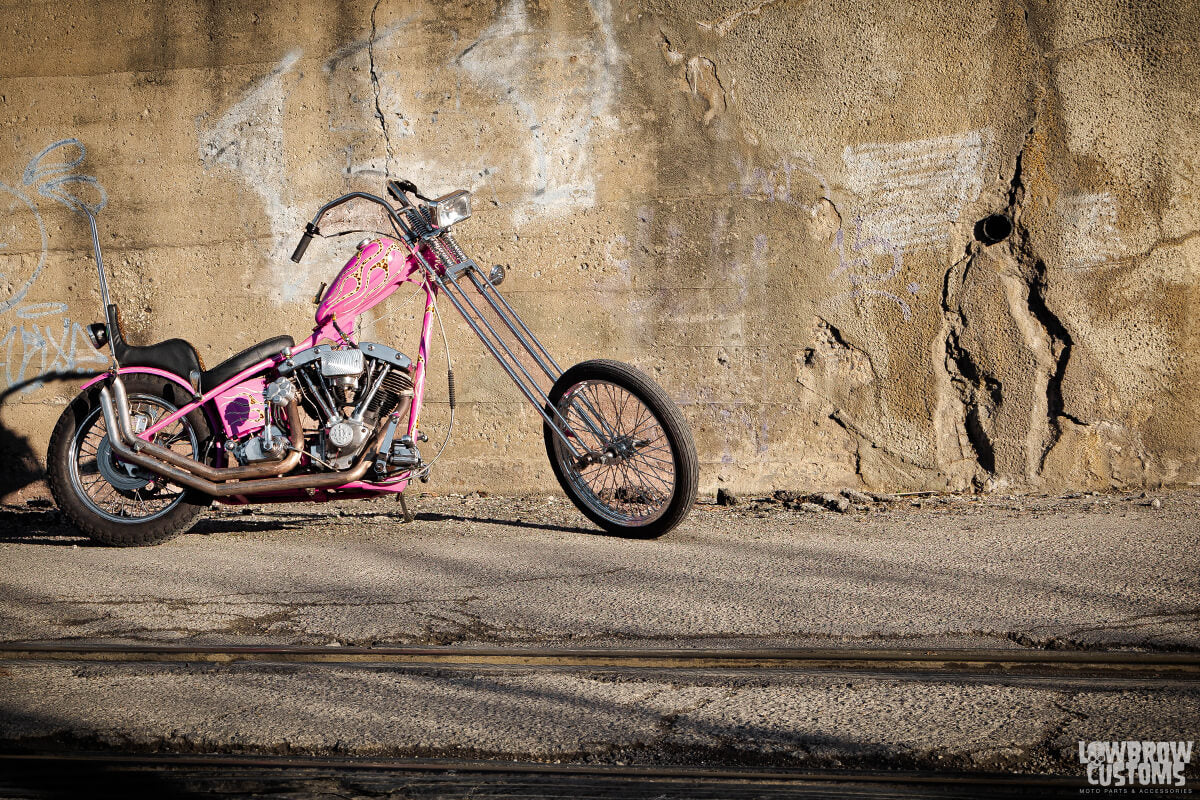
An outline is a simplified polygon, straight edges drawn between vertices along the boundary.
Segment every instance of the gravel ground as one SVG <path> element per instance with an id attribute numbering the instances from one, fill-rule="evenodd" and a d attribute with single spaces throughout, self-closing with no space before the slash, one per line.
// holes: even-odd
<path id="1" fill-rule="evenodd" d="M 215 509 L 192 532 L 156 548 L 95 548 L 59 522 L 54 509 L 8 509 L 0 514 L 0 580 L 5 588 L 0 639 L 94 639 L 246 643 L 439 644 L 459 643 L 828 645 L 841 643 L 1171 649 L 1200 648 L 1200 492 L 1057 497 L 951 496 L 905 497 L 839 512 L 792 510 L 772 499 L 747 500 L 731 507 L 701 504 L 681 527 L 656 541 L 604 536 L 562 498 L 424 497 L 413 500 L 416 523 L 402 525 L 395 501 Z"/>

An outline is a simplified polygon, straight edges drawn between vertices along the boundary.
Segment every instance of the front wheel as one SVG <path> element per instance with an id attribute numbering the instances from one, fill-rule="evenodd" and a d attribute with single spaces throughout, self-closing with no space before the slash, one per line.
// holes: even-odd
<path id="1" fill-rule="evenodd" d="M 698 459 L 691 432 L 679 409 L 653 380 L 630 365 L 610 360 L 592 360 L 575 365 L 562 374 L 550 391 L 550 404 L 562 419 L 547 410 L 576 450 L 575 454 L 548 423 L 544 425 L 545 443 L 554 474 L 569 498 L 587 518 L 611 533 L 651 538 L 667 533 L 685 519 L 697 499 Z"/>

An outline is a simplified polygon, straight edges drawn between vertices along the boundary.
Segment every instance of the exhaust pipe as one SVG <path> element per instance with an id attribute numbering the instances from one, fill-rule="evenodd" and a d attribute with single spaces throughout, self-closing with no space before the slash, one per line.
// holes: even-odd
<path id="1" fill-rule="evenodd" d="M 109 427 L 110 432 L 117 431 L 124 442 L 136 451 L 148 454 L 159 460 L 180 468 L 209 481 L 238 480 L 276 476 L 289 472 L 298 465 L 303 452 L 303 433 L 297 400 L 293 398 L 286 407 L 290 445 L 289 452 L 280 460 L 263 462 L 251 465 L 225 468 L 215 468 L 149 441 L 139 439 L 133 431 L 129 413 L 129 405 L 123 381 L 117 375 L 111 382 L 111 400 L 115 402 L 118 427 Z"/>
<path id="2" fill-rule="evenodd" d="M 232 481 L 225 483 L 217 483 L 171 465 L 150 455 L 136 452 L 122 436 L 112 396 L 107 386 L 100 391 L 101 406 L 112 449 L 120 458 L 186 487 L 198 490 L 215 497 L 246 496 L 268 492 L 326 488 L 335 488 L 362 478 L 371 466 L 374 453 L 381 444 L 386 429 L 381 429 L 353 467 L 347 471 L 331 474 L 319 474 Z M 205 466 L 169 450 L 175 456 L 198 466 Z M 142 449 L 150 451 L 151 443 L 139 440 Z M 151 445 L 161 450 L 166 449 Z"/>

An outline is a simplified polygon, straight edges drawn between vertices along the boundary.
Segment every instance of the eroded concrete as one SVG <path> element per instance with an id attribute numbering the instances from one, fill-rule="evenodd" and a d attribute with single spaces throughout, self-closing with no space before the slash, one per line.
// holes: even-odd
<path id="1" fill-rule="evenodd" d="M 683 407 L 697 434 L 705 488 L 1111 488 L 1199 481 L 1200 344 L 1194 321 L 1200 301 L 1197 172 L 1200 9 L 1164 2 L 743 2 L 369 2 L 155 6 L 151 12 L 110 1 L 6 6 L 0 48 L 0 119 L 10 143 L 0 154 L 0 349 L 7 492 L 34 493 L 50 427 L 79 380 L 53 375 L 102 368 L 78 327 L 99 312 L 84 228 L 69 202 L 98 205 L 117 296 L 134 341 L 189 337 L 210 364 L 269 335 L 305 332 L 314 290 L 332 275 L 353 240 L 315 246 L 301 268 L 286 259 L 299 225 L 323 199 L 352 188 L 378 190 L 387 172 L 437 191 L 465 185 L 476 194 L 476 214 L 460 237 L 481 262 L 506 264 L 513 301 L 566 364 L 598 355 L 630 360 L 651 372 Z M 464 329 L 452 329 L 464 432 L 438 466 L 442 488 L 538 491 L 551 487 L 536 418 Z M 367 324 L 365 334 L 413 350 L 415 306 Z M 991 246 L 975 241 L 974 224 L 995 213 L 1012 221 L 1014 234 Z M 446 411 L 435 379 L 427 425 L 435 442 Z"/>

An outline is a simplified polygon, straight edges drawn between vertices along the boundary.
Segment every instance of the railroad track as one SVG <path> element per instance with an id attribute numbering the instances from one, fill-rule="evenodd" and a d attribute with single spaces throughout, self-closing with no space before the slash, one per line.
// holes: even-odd
<path id="1" fill-rule="evenodd" d="M 840 798 L 979 798 L 1076 797 L 1085 783 L 1077 776 L 846 770 L 832 771 L 527 763 L 434 759 L 369 759 L 341 757 L 162 753 L 18 753 L 0 754 L 0 797 L 72 796 L 96 784 L 133 787 L 124 797 L 152 791 L 160 796 L 252 797 L 273 792 L 296 798 L 389 796 L 527 798 L 574 797 L 750 800 L 796 796 Z M 541 648 L 238 646 L 167 644 L 97 644 L 77 642 L 0 643 L 0 665 L 15 667 L 51 663 L 121 666 L 206 664 L 233 669 L 277 665 L 322 669 L 529 670 L 633 671 L 663 674 L 713 670 L 752 676 L 827 673 L 922 680 L 1039 681 L 1055 687 L 1136 681 L 1159 687 L 1179 683 L 1191 690 L 1200 687 L 1200 653 L 1160 653 L 955 649 L 564 649 Z M 22 792 L 57 781 L 65 784 L 57 796 Z"/>
<path id="2" fill-rule="evenodd" d="M 0 754 L 1 791 L 33 781 L 48 781 L 51 789 L 82 787 L 100 780 L 119 793 L 124 783 L 140 788 L 184 792 L 203 789 L 206 796 L 241 797 L 287 788 L 289 797 L 302 796 L 305 787 L 316 789 L 316 796 L 328 797 L 334 785 L 338 796 L 374 795 L 403 788 L 405 797 L 573 797 L 698 799 L 703 798 L 852 797 L 1026 798 L 1032 793 L 1039 797 L 1076 797 L 1085 782 L 1081 777 L 1038 774 L 963 773 L 912 771 L 735 769 L 676 766 L 640 766 L 556 764 L 445 759 L 371 759 L 254 755 L 64 753 Z"/>
<path id="3" fill-rule="evenodd" d="M 1099 651 L 1055 651 L 1000 649 L 615 649 L 478 648 L 440 647 L 412 648 L 382 647 L 251 646 L 140 644 L 133 645 L 33 642 L 0 644 L 0 663 L 34 661 L 124 663 L 285 664 L 431 667 L 440 668 L 552 668 L 586 670 L 636 669 L 641 670 L 853 671 L 913 674 L 972 674 L 998 676 L 1165 679 L 1183 682 L 1200 682 L 1200 653 L 1159 653 Z"/>

